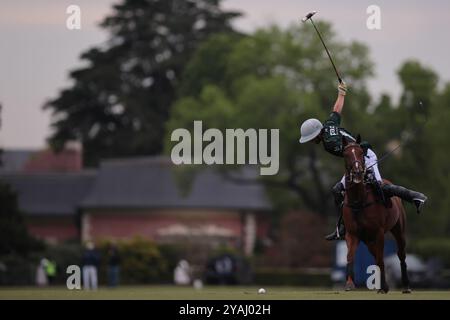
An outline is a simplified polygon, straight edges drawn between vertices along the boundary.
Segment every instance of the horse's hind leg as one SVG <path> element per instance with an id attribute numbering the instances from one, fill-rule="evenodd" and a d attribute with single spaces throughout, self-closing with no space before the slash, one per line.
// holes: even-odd
<path id="1" fill-rule="evenodd" d="M 397 223 L 391 231 L 391 232 L 396 240 L 398 248 L 397 254 L 400 261 L 401 269 L 401 277 L 403 289 L 402 293 L 411 293 L 410 285 L 407 271 L 406 256 L 406 249 L 405 251 L 406 245 L 405 236 L 400 221 L 397 222 Z"/>

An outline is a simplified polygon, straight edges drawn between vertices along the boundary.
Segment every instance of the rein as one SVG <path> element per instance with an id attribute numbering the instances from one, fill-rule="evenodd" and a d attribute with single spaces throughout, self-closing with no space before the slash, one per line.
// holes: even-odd
<path id="1" fill-rule="evenodd" d="M 350 169 L 346 167 L 347 171 L 345 176 L 345 180 L 346 178 L 348 184 L 351 184 L 355 185 L 355 183 L 353 183 L 353 175 L 352 170 L 355 164 L 358 163 L 363 169 L 362 175 L 363 175 L 362 187 L 364 188 L 365 194 L 364 198 L 362 202 L 347 203 L 346 206 L 352 209 L 353 212 L 356 213 L 376 203 L 374 202 L 366 202 L 366 201 L 369 191 L 366 187 L 366 183 L 364 182 L 364 178 L 366 174 L 366 168 L 364 163 L 364 159 L 363 161 L 356 159 L 356 155 L 355 157 L 355 161 L 352 162 Z M 354 144 L 350 144 L 344 147 L 344 152 L 347 148 L 351 147 L 354 147 Z M 347 200 L 348 202 L 348 197 L 349 195 L 347 191 L 347 193 Z M 349 189 L 348 187 L 347 190 Z"/>

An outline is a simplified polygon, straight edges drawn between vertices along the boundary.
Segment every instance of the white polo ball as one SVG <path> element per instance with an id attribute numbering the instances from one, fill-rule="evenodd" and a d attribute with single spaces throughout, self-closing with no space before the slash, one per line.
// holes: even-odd
<path id="1" fill-rule="evenodd" d="M 261 288 L 258 290 L 258 294 L 265 294 L 266 292 L 267 291 L 263 288 Z"/>

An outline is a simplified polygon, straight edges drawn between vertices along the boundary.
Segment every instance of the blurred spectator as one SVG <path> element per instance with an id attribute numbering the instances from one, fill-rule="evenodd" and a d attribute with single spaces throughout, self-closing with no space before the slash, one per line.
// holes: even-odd
<path id="1" fill-rule="evenodd" d="M 46 265 L 48 260 L 46 258 L 42 258 L 36 270 L 36 285 L 40 287 L 43 287 L 48 285 L 48 280 L 46 270 Z"/>
<path id="2" fill-rule="evenodd" d="M 82 260 L 83 284 L 85 289 L 87 290 L 91 289 L 96 290 L 98 286 L 97 273 L 98 265 L 99 267 L 100 257 L 98 252 L 95 248 L 94 243 L 88 242 L 86 246 L 86 249 L 83 255 Z"/>
<path id="3" fill-rule="evenodd" d="M 252 276 L 252 270 L 247 260 L 241 256 L 228 253 L 224 253 L 213 257 L 208 260 L 205 272 L 205 279 L 206 283 L 211 284 L 233 285 L 236 284 L 247 284 L 251 282 Z"/>
<path id="4" fill-rule="evenodd" d="M 45 260 L 45 272 L 48 280 L 48 284 L 51 285 L 54 283 L 54 280 L 56 276 L 56 263 L 50 260 L 46 259 Z"/>
<path id="5" fill-rule="evenodd" d="M 115 287 L 119 284 L 120 264 L 120 256 L 117 248 L 115 245 L 111 245 L 108 252 L 108 285 L 111 287 Z"/>
<path id="6" fill-rule="evenodd" d="M 174 281 L 176 285 L 189 285 L 191 282 L 191 269 L 189 263 L 185 260 L 181 260 L 178 264 L 174 271 Z"/>
<path id="7" fill-rule="evenodd" d="M 229 255 L 224 255 L 215 261 L 214 267 L 219 279 L 219 283 L 222 284 L 230 284 L 235 282 L 234 277 L 235 265 L 234 261 L 234 257 L 233 257 Z"/>
<path id="8" fill-rule="evenodd" d="M 236 266 L 236 261 L 235 257 L 229 254 L 224 254 L 217 256 L 208 261 L 206 272 L 206 282 L 213 284 L 233 284 L 237 283 Z"/>

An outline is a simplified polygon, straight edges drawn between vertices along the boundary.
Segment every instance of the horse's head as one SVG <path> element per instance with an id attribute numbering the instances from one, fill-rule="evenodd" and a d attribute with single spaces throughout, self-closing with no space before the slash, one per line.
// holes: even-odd
<path id="1" fill-rule="evenodd" d="M 359 184 L 363 182 L 364 177 L 366 168 L 365 167 L 364 152 L 360 144 L 361 138 L 359 134 L 356 142 L 348 142 L 344 136 L 343 139 L 343 155 L 345 163 L 346 173 L 346 177 L 347 181 L 355 184 Z"/>

